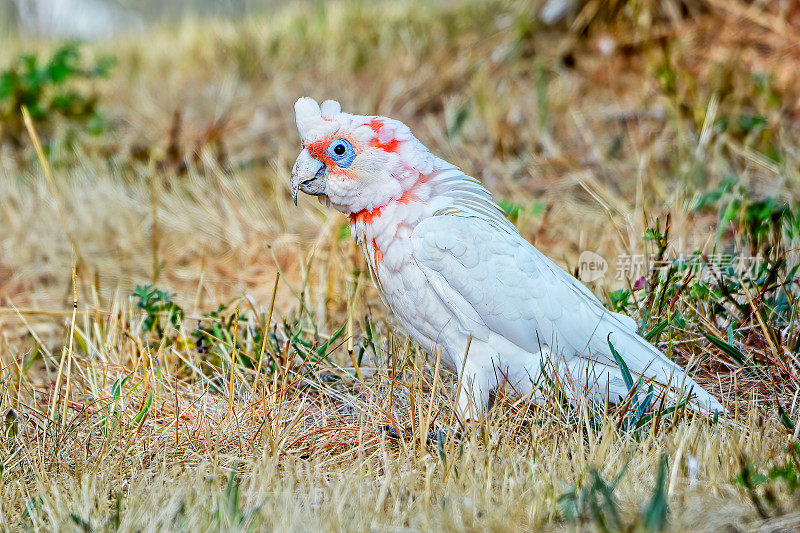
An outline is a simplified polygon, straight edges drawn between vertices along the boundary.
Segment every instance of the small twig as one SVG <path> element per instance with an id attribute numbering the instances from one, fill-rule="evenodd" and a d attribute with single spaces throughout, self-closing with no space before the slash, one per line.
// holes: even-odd
<path id="1" fill-rule="evenodd" d="M 353 341 L 353 302 L 358 291 L 360 278 L 357 278 L 355 282 L 355 286 L 352 292 L 348 290 L 347 315 L 347 351 L 359 380 L 363 382 L 364 379 L 358 362 L 354 354 Z"/>
<path id="2" fill-rule="evenodd" d="M 50 419 L 54 421 L 58 402 L 57 398 L 60 396 L 61 380 L 63 371 L 65 356 L 67 359 L 67 368 L 66 389 L 65 398 L 66 400 L 61 422 L 59 427 L 63 427 L 64 418 L 66 417 L 66 404 L 69 398 L 69 385 L 71 374 L 71 364 L 74 336 L 75 322 L 78 305 L 77 296 L 77 283 L 76 266 L 73 265 L 72 272 L 73 294 L 73 307 L 70 328 L 68 346 L 66 354 L 62 352 L 50 409 Z"/>
<path id="3" fill-rule="evenodd" d="M 152 264 L 152 282 L 154 286 L 157 283 L 159 275 L 159 262 L 158 253 L 160 242 L 160 238 L 158 221 L 159 187 L 158 173 L 154 171 L 153 166 L 151 162 L 150 169 L 150 191 L 151 209 L 152 227 L 151 242 Z"/>
<path id="4" fill-rule="evenodd" d="M 230 370 L 229 399 L 229 409 L 232 414 L 233 411 L 235 376 L 235 369 L 238 345 L 237 340 L 239 317 L 239 309 L 238 305 L 235 312 L 232 344 Z"/>
<path id="5" fill-rule="evenodd" d="M 77 260 L 78 266 L 84 265 L 84 262 L 77 241 L 69 229 L 66 216 L 53 175 L 45 157 L 38 135 L 36 132 L 28 110 L 26 106 L 22 106 L 21 111 L 25 125 L 32 142 L 43 172 L 49 187 L 57 209 L 62 226 L 71 244 Z"/>
<path id="6" fill-rule="evenodd" d="M 257 368 L 255 376 L 255 388 L 254 393 L 257 392 L 260 379 L 264 353 L 269 333 L 270 326 L 279 282 L 280 278 L 280 271 L 276 271 L 276 276 L 269 310 L 267 320 L 264 327 Z M 270 354 L 275 358 L 274 354 L 272 354 L 272 350 L 270 350 Z"/>

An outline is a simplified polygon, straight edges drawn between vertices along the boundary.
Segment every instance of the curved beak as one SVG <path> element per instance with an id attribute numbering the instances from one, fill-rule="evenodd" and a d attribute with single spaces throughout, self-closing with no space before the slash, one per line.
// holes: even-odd
<path id="1" fill-rule="evenodd" d="M 298 189 L 308 194 L 317 196 L 325 194 L 325 189 L 326 181 L 324 177 L 326 170 L 326 166 L 320 161 L 311 157 L 307 149 L 303 149 L 293 166 L 291 174 L 290 185 L 293 201 L 297 206 L 297 193 Z"/>

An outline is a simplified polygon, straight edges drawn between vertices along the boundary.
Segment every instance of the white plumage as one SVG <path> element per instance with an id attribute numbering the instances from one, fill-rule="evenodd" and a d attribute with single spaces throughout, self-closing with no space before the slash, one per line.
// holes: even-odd
<path id="1" fill-rule="evenodd" d="M 339 104 L 328 101 L 321 106 L 306 97 L 296 104 L 297 124 L 304 147 L 292 172 L 292 189 L 327 197 L 333 206 L 350 216 L 352 235 L 363 251 L 382 299 L 417 343 L 430 353 L 441 351 L 443 363 L 459 373 L 463 385 L 456 404 L 464 417 L 479 417 L 487 406 L 491 389 L 508 384 L 519 394 L 541 399 L 542 370 L 557 374 L 571 396 L 588 395 L 613 401 L 628 393 L 619 368 L 608 346 L 609 338 L 633 373 L 675 389 L 691 390 L 701 411 L 725 411 L 721 404 L 686 375 L 683 370 L 637 334 L 634 320 L 606 309 L 592 292 L 529 244 L 492 201 L 491 195 L 478 181 L 430 153 L 402 123 L 388 118 L 341 114 Z M 339 157 L 337 150 L 342 143 L 349 152 Z"/>

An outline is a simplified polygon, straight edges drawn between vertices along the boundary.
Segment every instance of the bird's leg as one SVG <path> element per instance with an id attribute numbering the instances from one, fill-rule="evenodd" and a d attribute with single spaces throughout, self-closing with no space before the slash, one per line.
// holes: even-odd
<path id="1" fill-rule="evenodd" d="M 490 385 L 486 379 L 481 379 L 480 374 L 467 363 L 464 367 L 462 377 L 459 381 L 457 399 L 455 407 L 457 422 L 452 426 L 430 431 L 427 436 L 427 443 L 447 442 L 446 440 L 462 436 L 478 425 L 488 406 L 489 400 Z M 414 431 L 412 427 L 401 429 L 391 425 L 384 425 L 380 428 L 389 438 L 406 440 L 414 437 Z"/>
<path id="2" fill-rule="evenodd" d="M 489 404 L 490 384 L 478 371 L 466 362 L 459 380 L 457 398 L 455 408 L 458 420 L 456 424 L 452 426 L 430 431 L 427 438 L 429 443 L 445 442 L 449 439 L 463 436 L 469 432 L 478 425 Z"/>
<path id="3" fill-rule="evenodd" d="M 456 413 L 460 421 L 465 422 L 472 420 L 479 421 L 485 412 L 489 404 L 490 385 L 487 379 L 480 376 L 479 372 L 467 363 L 464 367 L 458 385 L 456 405 Z"/>

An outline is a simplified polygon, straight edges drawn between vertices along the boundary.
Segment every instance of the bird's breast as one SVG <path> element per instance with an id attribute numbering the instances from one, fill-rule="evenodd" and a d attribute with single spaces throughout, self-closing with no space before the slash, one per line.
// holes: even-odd
<path id="1" fill-rule="evenodd" d="M 413 250 L 411 242 L 412 227 L 408 224 L 398 223 L 390 224 L 379 219 L 374 219 L 371 225 L 350 225 L 354 238 L 361 248 L 375 286 L 383 302 L 391 311 L 415 341 L 428 351 L 433 351 L 437 342 L 446 326 L 446 312 L 429 283 L 422 270 L 413 259 Z"/>

